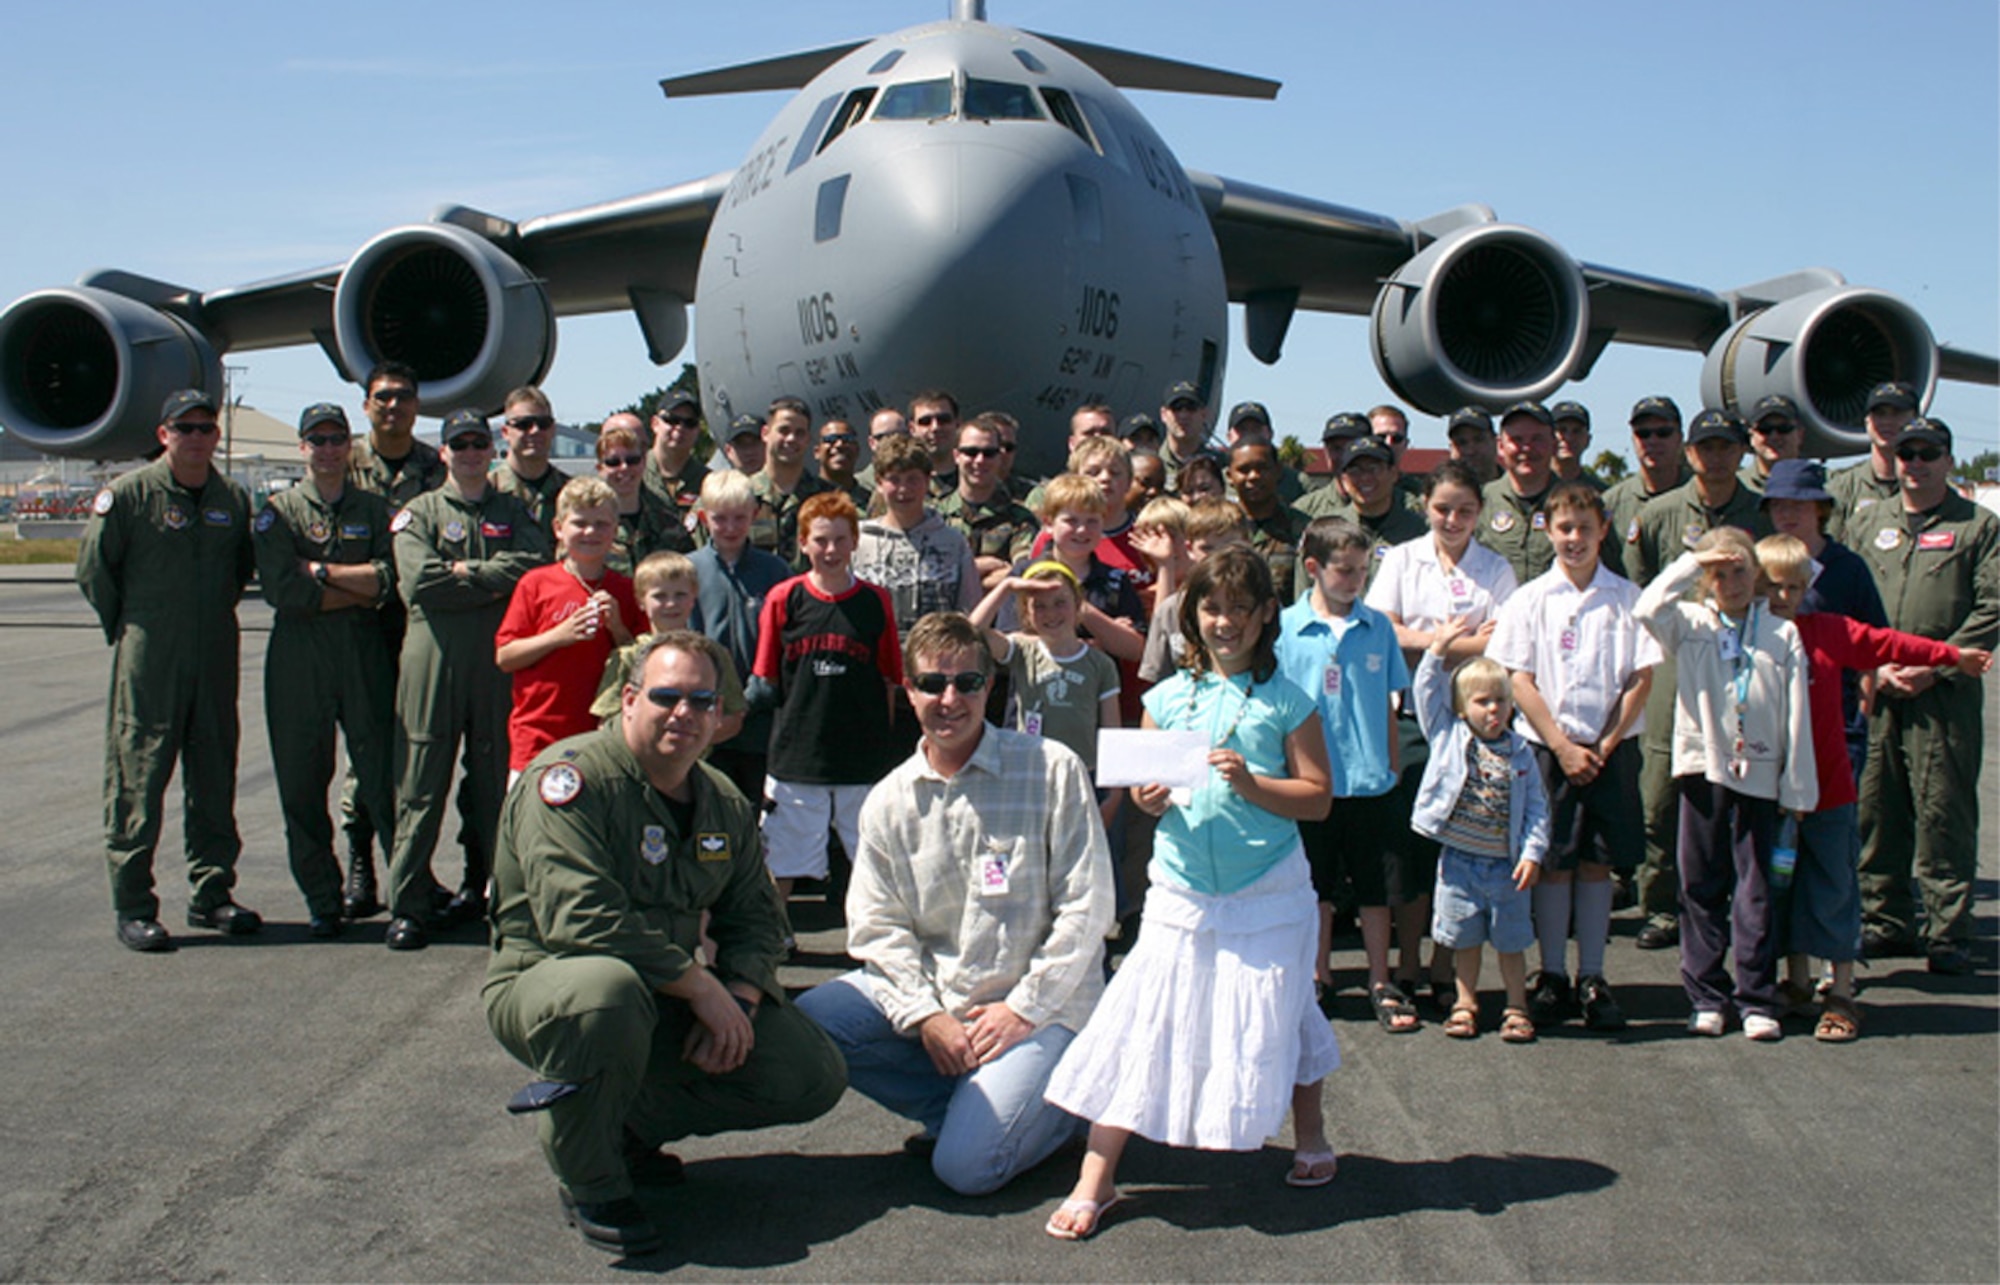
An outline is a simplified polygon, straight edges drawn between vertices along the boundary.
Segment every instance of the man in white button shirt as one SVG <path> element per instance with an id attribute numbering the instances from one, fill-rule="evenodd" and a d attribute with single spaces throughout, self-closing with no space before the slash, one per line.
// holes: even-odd
<path id="1" fill-rule="evenodd" d="M 863 806 L 847 906 L 848 952 L 864 966 L 802 995 L 798 1006 L 826 1030 L 847 1059 L 852 1088 L 923 1126 L 905 1149 L 928 1153 L 938 1178 L 961 1195 L 989 1194 L 1045 1158 L 1078 1132 L 1082 1122 L 1042 1100 L 1047 1079 L 1103 992 L 1103 940 L 1112 918 L 1114 885 L 1105 835 L 1082 760 L 1057 742 L 988 725 L 984 716 L 993 662 L 982 632 L 960 613 L 926 615 L 907 635 L 905 684 L 923 736 L 916 752 L 872 790 Z"/>

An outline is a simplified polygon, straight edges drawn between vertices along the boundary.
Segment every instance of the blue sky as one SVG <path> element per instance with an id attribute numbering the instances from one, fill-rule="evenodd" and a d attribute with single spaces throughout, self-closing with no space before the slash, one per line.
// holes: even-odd
<path id="1" fill-rule="evenodd" d="M 1186 166 L 1413 220 L 1471 200 L 1555 237 L 1579 258 L 1722 290 L 1814 264 L 1902 295 L 1924 312 L 1940 340 L 2000 352 L 2000 9 L 1988 0 L 1932 0 L 1901 6 L 1852 2 L 1385 4 L 989 0 L 992 21 L 1268 76 L 1285 84 L 1274 103 L 1134 94 Z M 657 78 L 865 36 L 946 16 L 946 0 L 767 1 L 736 7 L 599 2 L 290 5 L 216 0 L 196 6 L 10 0 L 0 63 L 0 154 L 12 179 L 0 252 L 0 303 L 108 265 L 209 289 L 344 259 L 372 234 L 456 201 L 519 219 L 733 168 L 782 99 L 777 94 L 665 101 Z M 1311 440 L 1326 414 L 1388 397 L 1367 353 L 1363 318 L 1300 316 L 1278 367 L 1263 367 L 1243 351 L 1236 317 L 1225 398 L 1265 400 L 1283 431 Z M 566 319 L 548 389 L 564 419 L 592 420 L 672 377 L 650 366 L 630 317 Z M 1660 391 L 1696 403 L 1700 358 L 1619 346 L 1566 392 L 1597 412 L 1599 444 L 1625 448 L 1624 413 L 1638 397 Z M 283 418 L 322 398 L 356 401 L 315 351 L 235 355 L 244 400 Z M 1932 410 L 1954 424 L 1965 455 L 2000 443 L 2000 399 L 1992 389 L 1943 384 Z M 1442 445 L 1441 425 L 1419 418 L 1417 443 Z"/>

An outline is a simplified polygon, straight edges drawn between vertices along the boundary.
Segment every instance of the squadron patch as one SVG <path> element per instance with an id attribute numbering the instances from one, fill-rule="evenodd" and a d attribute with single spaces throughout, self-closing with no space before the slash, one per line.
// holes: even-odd
<path id="1" fill-rule="evenodd" d="M 1689 524 L 1682 534 L 1682 541 L 1685 547 L 1693 549 L 1705 533 L 1704 527 L 1698 522 Z"/>
<path id="2" fill-rule="evenodd" d="M 714 832 L 707 832 L 697 835 L 696 848 L 698 859 L 702 862 L 725 862 L 731 859 L 729 838 L 726 833 Z"/>
<path id="3" fill-rule="evenodd" d="M 1902 541 L 1903 533 L 1899 528 L 1891 527 L 1880 528 L 1872 544 L 1879 550 L 1888 551 L 1897 548 Z"/>
<path id="4" fill-rule="evenodd" d="M 109 513 L 113 506 L 114 499 L 113 492 L 108 486 L 98 492 L 92 503 L 92 512 L 96 515 L 101 517 Z"/>
<path id="5" fill-rule="evenodd" d="M 261 534 L 270 530 L 275 524 L 278 516 L 275 509 L 267 506 L 259 514 L 254 523 L 254 529 L 256 533 Z"/>
<path id="6" fill-rule="evenodd" d="M 1495 513 L 1489 523 L 1491 530 L 1500 534 L 1504 534 L 1514 529 L 1516 522 L 1516 518 L 1513 512 L 1504 509 Z"/>
<path id="7" fill-rule="evenodd" d="M 316 543 L 324 543 L 329 537 L 331 533 L 330 527 L 324 520 L 315 518 L 307 527 L 307 535 L 310 540 Z"/>
<path id="8" fill-rule="evenodd" d="M 649 825 L 644 827 L 641 855 L 648 864 L 659 865 L 667 859 L 668 851 L 664 826 Z"/>
<path id="9" fill-rule="evenodd" d="M 1531 529 L 1538 531 L 1542 531 L 1546 529 L 1547 523 L 1546 513 L 1538 511 L 1532 515 L 1531 522 Z"/>
<path id="10" fill-rule="evenodd" d="M 176 505 L 170 505 L 166 510 L 164 517 L 165 524 L 169 529 L 177 531 L 186 529 L 190 524 L 190 518 L 188 512 Z"/>
<path id="11" fill-rule="evenodd" d="M 563 806 L 574 800 L 580 794 L 584 780 L 574 766 L 566 762 L 551 765 L 543 771 L 539 784 L 538 793 L 543 802 L 550 806 Z"/>
<path id="12" fill-rule="evenodd" d="M 406 508 L 397 511 L 390 523 L 390 530 L 392 534 L 399 533 L 409 526 L 413 518 L 411 511 Z"/>
<path id="13" fill-rule="evenodd" d="M 452 519 L 445 524 L 442 531 L 444 539 L 451 542 L 458 542 L 465 539 L 467 531 L 465 524 L 457 519 Z"/>

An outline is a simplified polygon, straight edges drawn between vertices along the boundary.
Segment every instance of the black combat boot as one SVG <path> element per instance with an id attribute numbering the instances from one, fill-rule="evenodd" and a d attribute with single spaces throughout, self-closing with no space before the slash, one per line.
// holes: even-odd
<path id="1" fill-rule="evenodd" d="M 373 862 L 372 844 L 365 834 L 351 837 L 349 853 L 348 873 L 343 896 L 343 915 L 349 920 L 365 919 L 380 913 L 383 908 L 378 898 L 378 889 Z"/>

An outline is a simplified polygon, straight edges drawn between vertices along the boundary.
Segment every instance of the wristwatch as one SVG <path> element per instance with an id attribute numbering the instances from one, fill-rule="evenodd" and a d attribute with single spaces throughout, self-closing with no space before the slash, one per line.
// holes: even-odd
<path id="1" fill-rule="evenodd" d="M 314 564 L 313 577 L 321 586 L 327 585 L 329 575 L 327 563 L 321 562 Z"/>

